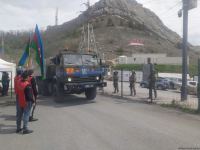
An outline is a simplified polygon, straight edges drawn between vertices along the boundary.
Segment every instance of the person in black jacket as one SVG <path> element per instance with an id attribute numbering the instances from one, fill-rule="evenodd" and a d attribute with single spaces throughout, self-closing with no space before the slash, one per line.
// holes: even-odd
<path id="1" fill-rule="evenodd" d="M 30 83 L 32 88 L 33 94 L 35 101 L 35 103 L 38 95 L 37 85 L 36 80 L 33 75 L 34 71 L 31 69 L 29 70 L 28 71 L 28 77 L 29 75 L 28 79 L 29 83 Z M 29 121 L 33 122 L 31 121 L 36 121 L 39 120 L 33 117 L 34 116 L 34 112 L 36 107 L 36 102 L 32 107 L 32 111 L 30 115 L 29 120 Z"/>
<path id="2" fill-rule="evenodd" d="M 2 75 L 2 85 L 3 87 L 2 92 L 2 96 L 7 96 L 8 95 L 9 83 L 10 81 L 9 76 L 7 72 L 3 72 Z"/>

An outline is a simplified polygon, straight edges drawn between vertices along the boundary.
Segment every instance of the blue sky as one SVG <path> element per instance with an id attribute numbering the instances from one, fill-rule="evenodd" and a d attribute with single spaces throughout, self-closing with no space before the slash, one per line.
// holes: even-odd
<path id="1" fill-rule="evenodd" d="M 55 25 L 55 15 L 56 7 L 60 8 L 59 9 L 59 25 L 74 18 L 79 15 L 80 11 L 85 9 L 84 5 L 81 4 L 87 1 L 85 0 L 75 0 L 71 1 L 67 0 L 61 0 L 57 1 L 53 0 L 12 0 L 0 0 L 0 7 L 1 5 L 0 14 L 0 30 L 8 31 L 11 30 L 28 30 L 33 29 L 36 23 L 41 27 L 45 29 L 49 25 Z M 137 0 L 138 2 L 143 4 L 143 6 L 150 9 L 158 15 L 166 26 L 178 33 L 180 35 L 182 35 L 182 19 L 177 17 L 177 13 L 180 8 L 181 10 L 182 4 L 182 0 Z M 200 26 L 200 8 L 197 8 L 190 11 L 189 16 L 189 40 L 192 44 L 196 45 L 200 45 L 200 31 L 198 27 Z M 91 0 L 91 4 L 93 4 L 99 0 Z M 200 4 L 200 0 L 198 0 L 198 4 Z"/>

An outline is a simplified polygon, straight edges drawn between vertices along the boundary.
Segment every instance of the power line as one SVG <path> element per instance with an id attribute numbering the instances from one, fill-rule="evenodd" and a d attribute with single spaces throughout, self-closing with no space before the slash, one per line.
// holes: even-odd
<path id="1" fill-rule="evenodd" d="M 145 5 L 149 3 L 157 1 L 158 3 L 158 0 L 150 0 L 143 3 L 143 5 Z"/>
<path id="2" fill-rule="evenodd" d="M 179 2 L 178 2 L 173 6 L 168 9 L 168 10 L 161 14 L 162 15 L 166 14 L 167 13 L 175 8 L 181 4 L 180 0 Z"/>

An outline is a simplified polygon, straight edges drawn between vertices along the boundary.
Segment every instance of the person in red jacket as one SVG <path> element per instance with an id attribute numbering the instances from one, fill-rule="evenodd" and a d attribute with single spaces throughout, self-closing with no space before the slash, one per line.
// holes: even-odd
<path id="1" fill-rule="evenodd" d="M 36 81 L 33 75 L 34 71 L 31 69 L 29 70 L 28 71 L 28 76 L 29 74 L 28 80 L 31 85 L 33 93 L 33 94 L 35 101 L 35 103 L 38 95 L 37 86 L 37 85 Z M 32 106 L 32 109 L 31 114 L 29 118 L 29 120 L 30 122 L 39 120 L 33 117 L 34 116 L 34 112 L 36 107 L 36 102 L 35 105 Z"/>
<path id="2" fill-rule="evenodd" d="M 19 81 L 21 81 L 21 77 L 23 70 L 19 68 L 17 70 L 17 74 L 14 79 L 14 89 L 16 96 L 16 116 L 17 120 L 19 117 L 20 107 L 19 106 L 18 93 Z M 16 125 L 17 123 L 19 121 L 16 121 Z M 16 132 L 18 132 L 17 130 Z"/>
<path id="3" fill-rule="evenodd" d="M 21 132 L 21 130 L 23 134 L 28 134 L 33 132 L 33 131 L 28 129 L 28 125 L 30 113 L 31 107 L 34 102 L 34 98 L 32 88 L 29 82 L 28 81 L 28 72 L 26 71 L 21 75 L 22 78 L 23 79 L 19 81 L 17 90 L 18 94 L 19 106 L 20 110 L 19 111 L 19 118 L 17 120 L 17 133 Z M 21 129 L 21 123 L 23 117 L 23 129 Z"/>

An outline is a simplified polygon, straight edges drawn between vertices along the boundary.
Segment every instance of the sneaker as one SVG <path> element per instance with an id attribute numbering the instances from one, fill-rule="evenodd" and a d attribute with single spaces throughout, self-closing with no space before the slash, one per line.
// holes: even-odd
<path id="1" fill-rule="evenodd" d="M 23 129 L 18 129 L 17 128 L 16 133 L 20 133 L 22 130 Z"/>
<path id="2" fill-rule="evenodd" d="M 25 129 L 25 131 L 24 129 L 22 133 L 24 134 L 28 134 L 33 133 L 33 130 L 31 130 Z"/>
<path id="3" fill-rule="evenodd" d="M 38 121 L 38 119 L 37 118 L 29 117 L 29 122 Z"/>

